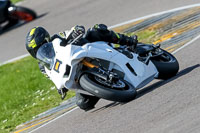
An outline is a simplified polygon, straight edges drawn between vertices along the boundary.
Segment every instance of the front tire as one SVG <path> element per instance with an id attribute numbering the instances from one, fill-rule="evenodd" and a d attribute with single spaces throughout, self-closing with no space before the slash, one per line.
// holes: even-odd
<path id="1" fill-rule="evenodd" d="M 151 59 L 151 60 L 156 67 L 159 73 L 158 77 L 156 78 L 159 79 L 168 79 L 176 75 L 179 69 L 179 65 L 177 60 L 173 55 L 166 51 L 161 49 L 163 52 L 163 54 L 157 57 Z"/>
<path id="2" fill-rule="evenodd" d="M 80 85 L 83 89 L 96 96 L 100 98 L 101 98 L 113 101 L 122 102 L 127 102 L 132 100 L 136 97 L 136 93 L 137 93 L 135 88 L 129 83 L 127 81 L 121 80 L 125 85 L 125 87 L 114 89 L 116 88 L 110 88 L 107 86 L 100 83 L 96 80 L 95 81 L 95 76 L 91 74 L 83 74 L 80 79 L 79 81 Z"/>

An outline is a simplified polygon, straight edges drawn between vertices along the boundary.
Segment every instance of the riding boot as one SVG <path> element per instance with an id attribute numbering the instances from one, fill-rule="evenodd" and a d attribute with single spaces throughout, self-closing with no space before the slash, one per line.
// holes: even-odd
<path id="1" fill-rule="evenodd" d="M 94 108 L 96 103 L 99 101 L 99 98 L 94 96 L 87 95 L 79 93 L 76 93 L 76 102 L 77 106 L 78 106 L 82 109 L 86 111 L 88 111 Z"/>

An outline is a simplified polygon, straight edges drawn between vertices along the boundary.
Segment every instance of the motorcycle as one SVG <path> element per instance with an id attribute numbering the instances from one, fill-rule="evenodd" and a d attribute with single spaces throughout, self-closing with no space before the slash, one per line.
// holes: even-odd
<path id="1" fill-rule="evenodd" d="M 172 77 L 176 75 L 179 69 L 179 65 L 177 59 L 173 55 L 166 51 L 160 48 L 160 45 L 152 45 L 139 43 L 134 51 L 129 49 L 128 46 L 121 46 L 116 48 L 114 44 L 100 41 L 91 43 L 87 43 L 82 46 L 73 45 L 74 40 L 72 43 L 68 44 L 64 47 L 60 45 L 61 43 L 61 39 L 56 39 L 51 42 L 43 45 L 39 48 L 36 57 L 42 62 L 45 67 L 45 71 L 49 77 L 53 82 L 58 89 L 65 87 L 66 88 L 83 94 L 90 95 L 109 100 L 113 101 L 122 102 L 127 102 L 134 99 L 137 94 L 137 90 L 145 86 L 154 79 L 167 79 Z"/>
<path id="2" fill-rule="evenodd" d="M 29 22 L 33 20 L 37 17 L 37 14 L 32 10 L 25 7 L 17 6 L 13 4 L 12 4 L 10 0 L 0 0 L 0 26 L 4 25 L 4 23 L 8 22 L 8 24 L 2 28 L 8 28 L 8 27 L 17 23 L 20 21 L 27 22 Z"/>

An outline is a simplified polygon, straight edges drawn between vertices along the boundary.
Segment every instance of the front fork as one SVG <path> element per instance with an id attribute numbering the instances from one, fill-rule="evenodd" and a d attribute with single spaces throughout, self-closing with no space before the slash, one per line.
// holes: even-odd
<path id="1" fill-rule="evenodd" d="M 78 77 L 79 80 L 81 76 L 85 73 L 92 74 L 110 83 L 114 82 L 119 79 L 118 75 L 117 74 L 112 72 L 113 71 L 106 70 L 104 69 L 100 66 L 95 65 L 89 62 L 85 59 L 83 59 L 81 63 L 85 66 L 89 68 L 88 70 L 82 71 L 81 72 Z"/>

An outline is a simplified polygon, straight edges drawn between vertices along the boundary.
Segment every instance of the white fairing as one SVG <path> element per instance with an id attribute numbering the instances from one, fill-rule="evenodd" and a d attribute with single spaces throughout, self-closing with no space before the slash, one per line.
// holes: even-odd
<path id="1" fill-rule="evenodd" d="M 86 57 L 103 59 L 109 61 L 110 61 L 110 65 L 109 69 L 113 68 L 123 72 L 125 75 L 124 79 L 130 82 L 135 88 L 139 88 L 142 87 L 154 79 L 154 78 L 158 73 L 158 72 L 152 62 L 150 61 L 148 65 L 145 64 L 138 60 L 138 55 L 133 53 L 132 53 L 134 57 L 131 59 L 114 49 L 106 43 L 104 42 L 100 42 L 88 43 L 82 46 L 78 46 L 70 44 L 64 47 L 60 45 L 60 41 L 59 39 L 55 39 L 52 43 L 55 51 L 56 57 L 55 55 L 53 68 L 51 70 L 45 69 L 47 73 L 50 78 L 54 83 L 58 89 L 65 87 L 69 89 L 77 89 L 77 84 L 74 79 L 75 77 L 78 65 L 77 65 L 82 59 Z M 67 65 L 71 67 L 71 70 L 68 76 L 65 75 Z M 128 64 L 134 69 L 135 73 L 131 72 L 131 70 L 127 67 L 127 63 Z M 58 71 L 54 70 L 57 69 L 58 67 Z"/>

